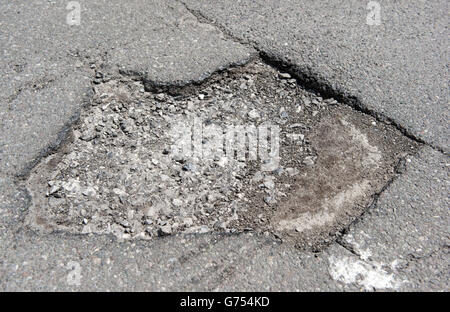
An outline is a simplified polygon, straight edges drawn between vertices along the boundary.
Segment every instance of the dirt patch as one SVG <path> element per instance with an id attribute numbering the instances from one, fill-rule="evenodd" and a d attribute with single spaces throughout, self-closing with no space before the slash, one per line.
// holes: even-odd
<path id="1" fill-rule="evenodd" d="M 330 99 L 324 99 L 299 87 L 295 79 L 258 61 L 245 66 L 231 69 L 215 75 L 203 84 L 174 90 L 148 92 L 140 81 L 127 78 L 98 80 L 92 105 L 83 112 L 80 121 L 73 129 L 70 142 L 41 162 L 32 172 L 26 184 L 34 200 L 26 221 L 29 226 L 44 231 L 63 230 L 75 233 L 112 233 L 123 239 L 139 238 L 144 239 L 181 233 L 228 232 L 254 231 L 266 235 L 275 235 L 303 247 L 323 244 L 363 212 L 372 199 L 395 174 L 394 169 L 400 158 L 414 152 L 417 146 L 393 127 Z"/>

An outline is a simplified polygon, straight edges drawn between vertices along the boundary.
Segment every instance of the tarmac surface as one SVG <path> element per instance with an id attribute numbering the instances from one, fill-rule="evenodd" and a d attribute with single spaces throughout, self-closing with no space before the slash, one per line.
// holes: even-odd
<path id="1" fill-rule="evenodd" d="M 381 26 L 366 25 L 367 3 L 359 1 L 261 1 L 175 1 L 104 1 L 78 1 L 81 6 L 80 24 L 71 26 L 66 23 L 68 1 L 7 1 L 0 5 L 1 82 L 0 137 L 0 291 L 27 290 L 174 290 L 238 290 L 343 291 L 348 290 L 449 291 L 449 223 L 448 32 L 448 1 L 381 1 Z M 199 83 L 213 73 L 229 67 L 244 64 L 256 56 L 290 74 L 314 91 L 331 96 L 382 121 L 388 121 L 421 145 L 419 152 L 405 160 L 398 170 L 401 174 L 387 184 L 363 214 L 322 251 L 300 250 L 287 243 L 250 233 L 230 235 L 208 234 L 164 237 L 153 241 L 121 241 L 106 235 L 74 235 L 66 233 L 39 234 L 22 226 L 32 199 L 23 186 L 23 180 L 40 159 L 59 146 L 83 107 L 92 96 L 92 85 L 99 70 L 140 78 L 148 88 L 162 88 Z"/>

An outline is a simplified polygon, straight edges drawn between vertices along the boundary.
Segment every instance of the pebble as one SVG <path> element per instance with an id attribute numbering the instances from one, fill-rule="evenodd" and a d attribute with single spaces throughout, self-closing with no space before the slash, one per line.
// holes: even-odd
<path id="1" fill-rule="evenodd" d="M 284 110 L 280 113 L 280 118 L 281 118 L 285 119 L 289 117 L 288 113 Z"/>
<path id="2" fill-rule="evenodd" d="M 129 222 L 125 220 L 126 221 L 123 221 L 120 223 L 123 227 L 128 228 L 130 227 L 130 223 Z"/>
<path id="3" fill-rule="evenodd" d="M 294 176 L 298 174 L 299 172 L 299 170 L 295 168 L 287 168 L 285 169 L 288 175 L 290 176 Z"/>
<path id="4" fill-rule="evenodd" d="M 315 163 L 313 157 L 309 156 L 305 157 L 305 158 L 302 163 L 307 166 L 313 166 Z"/>
<path id="5" fill-rule="evenodd" d="M 256 120 L 260 118 L 260 114 L 259 114 L 258 110 L 254 109 L 255 110 L 250 110 L 252 111 L 248 112 L 248 117 L 252 120 Z"/>
<path id="6" fill-rule="evenodd" d="M 200 225 L 202 226 L 195 226 L 191 227 L 184 232 L 189 233 L 195 233 L 202 234 L 207 233 L 211 231 L 209 227 L 205 225 Z"/>
<path id="7" fill-rule="evenodd" d="M 160 210 L 160 208 L 154 205 L 149 207 L 145 210 L 145 214 L 147 217 L 151 217 L 155 218 L 157 217 Z"/>
<path id="8" fill-rule="evenodd" d="M 284 79 L 290 79 L 291 77 L 291 75 L 287 73 L 279 73 L 279 78 Z"/>
<path id="9" fill-rule="evenodd" d="M 193 224 L 193 222 L 192 218 L 188 217 L 186 218 L 184 218 L 182 222 L 186 227 L 191 227 Z"/>
<path id="10" fill-rule="evenodd" d="M 160 226 L 158 230 L 158 235 L 161 236 L 167 236 L 172 234 L 172 227 L 169 225 L 163 225 L 165 226 Z"/>
<path id="11" fill-rule="evenodd" d="M 275 185 L 275 183 L 271 180 L 268 180 L 264 181 L 263 185 L 268 189 L 274 189 Z"/>
<path id="12" fill-rule="evenodd" d="M 272 204 L 274 201 L 272 197 L 268 196 L 267 195 L 264 199 L 264 202 L 267 204 Z"/>
<path id="13" fill-rule="evenodd" d="M 98 134 L 94 131 L 89 131 L 91 132 L 87 132 L 80 137 L 81 140 L 86 141 L 91 141 L 96 138 Z"/>
<path id="14" fill-rule="evenodd" d="M 181 199 L 175 198 L 172 202 L 174 206 L 179 207 L 183 205 L 183 201 Z"/>
<path id="15" fill-rule="evenodd" d="M 92 187 L 89 187 L 85 188 L 82 192 L 83 195 L 88 196 L 95 196 L 96 194 L 96 192 L 94 188 Z"/>
<path id="16" fill-rule="evenodd" d="M 165 95 L 162 93 L 158 94 L 155 96 L 155 99 L 161 102 L 165 100 Z"/>
<path id="17" fill-rule="evenodd" d="M 300 133 L 290 133 L 286 134 L 286 137 L 293 141 L 300 141 L 298 140 L 303 141 L 304 139 L 304 135 Z"/>
<path id="18" fill-rule="evenodd" d="M 51 195 L 59 191 L 62 188 L 58 185 L 53 185 L 47 193 L 47 196 Z"/>
<path id="19" fill-rule="evenodd" d="M 196 167 L 195 165 L 191 163 L 186 163 L 188 164 L 183 165 L 182 170 L 185 171 L 195 171 Z"/>
<path id="20" fill-rule="evenodd" d="M 118 196 L 127 196 L 128 194 L 123 190 L 118 188 L 114 188 L 113 191 L 114 194 Z"/>

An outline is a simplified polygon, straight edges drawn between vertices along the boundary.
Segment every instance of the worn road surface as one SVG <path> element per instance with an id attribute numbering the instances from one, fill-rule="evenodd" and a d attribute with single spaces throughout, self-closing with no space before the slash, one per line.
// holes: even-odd
<path id="1" fill-rule="evenodd" d="M 69 1 L 3 1 L 0 5 L 0 101 L 0 290 L 75 291 L 87 290 L 246 291 L 344 291 L 348 290 L 449 291 L 449 177 L 448 0 L 424 1 L 380 1 L 380 25 L 367 25 L 368 1 L 350 0 L 343 1 L 193 0 L 165 1 L 79 0 L 80 18 L 77 24 L 77 6 L 68 6 Z M 320 250 L 298 249 L 288 242 L 251 232 L 222 234 L 207 233 L 165 237 L 152 240 L 119 240 L 114 236 L 93 234 L 70 234 L 66 232 L 40 233 L 23 225 L 33 199 L 23 184 L 33 167 L 60 145 L 84 106 L 91 101 L 98 69 L 142 80 L 147 88 L 171 88 L 200 83 L 216 72 L 244 64 L 257 58 L 289 74 L 303 86 L 325 97 L 332 97 L 356 110 L 393 126 L 419 146 L 418 151 L 406 157 L 397 170 L 397 175 L 387 183 L 361 215 Z"/>

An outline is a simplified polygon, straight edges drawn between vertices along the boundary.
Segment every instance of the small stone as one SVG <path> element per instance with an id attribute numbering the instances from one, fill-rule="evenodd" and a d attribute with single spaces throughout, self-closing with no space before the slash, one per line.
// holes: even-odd
<path id="1" fill-rule="evenodd" d="M 127 221 L 125 220 L 120 223 L 124 228 L 129 228 L 130 227 L 130 223 Z"/>
<path id="2" fill-rule="evenodd" d="M 96 194 L 96 192 L 94 188 L 92 187 L 89 187 L 85 188 L 82 192 L 82 194 L 85 196 L 95 196 Z"/>
<path id="3" fill-rule="evenodd" d="M 406 172 L 406 160 L 402 158 L 402 160 L 401 158 L 395 167 L 395 170 L 396 172 L 401 174 L 405 172 Z"/>
<path id="4" fill-rule="evenodd" d="M 196 233 L 201 234 L 210 232 L 210 228 L 207 226 L 204 225 L 200 226 L 194 226 L 190 228 L 185 231 L 187 233 Z"/>
<path id="5" fill-rule="evenodd" d="M 280 118 L 281 118 L 285 119 L 289 117 L 288 113 L 286 111 L 282 111 L 280 114 Z"/>
<path id="6" fill-rule="evenodd" d="M 290 176 L 294 176 L 298 174 L 299 172 L 299 170 L 295 168 L 286 168 L 286 173 Z"/>
<path id="7" fill-rule="evenodd" d="M 187 227 L 191 227 L 193 225 L 193 221 L 192 218 L 186 217 L 188 218 L 184 218 L 183 220 L 183 224 Z"/>
<path id="8" fill-rule="evenodd" d="M 114 188 L 113 191 L 114 194 L 118 196 L 126 196 L 128 195 L 125 191 L 118 188 Z"/>
<path id="9" fill-rule="evenodd" d="M 213 193 L 209 193 L 206 197 L 207 201 L 211 203 L 217 200 L 217 194 Z"/>
<path id="10" fill-rule="evenodd" d="M 198 97 L 200 100 L 204 100 L 205 96 L 204 94 L 199 94 Z"/>
<path id="11" fill-rule="evenodd" d="M 327 98 L 329 99 L 325 99 L 324 102 L 324 103 L 329 104 L 335 104 L 335 101 L 337 104 L 337 101 L 333 98 Z"/>
<path id="12" fill-rule="evenodd" d="M 275 204 L 276 202 L 276 200 L 270 196 L 268 196 L 264 198 L 264 202 L 269 205 L 271 204 Z"/>
<path id="13" fill-rule="evenodd" d="M 123 132 L 127 134 L 133 133 L 132 132 L 133 130 L 133 126 L 131 121 L 129 121 L 125 120 L 120 123 L 120 127 Z"/>
<path id="14" fill-rule="evenodd" d="M 88 225 L 84 225 L 81 231 L 82 234 L 88 234 L 92 232 L 91 227 Z"/>
<path id="15" fill-rule="evenodd" d="M 64 182 L 62 183 L 62 187 L 66 192 L 73 193 L 79 193 L 81 188 L 80 185 L 79 181 L 74 179 L 70 179 L 68 182 Z"/>
<path id="16" fill-rule="evenodd" d="M 284 79 L 290 79 L 291 77 L 291 75 L 287 73 L 279 73 L 279 78 Z"/>
<path id="17" fill-rule="evenodd" d="M 175 198 L 172 202 L 174 206 L 178 207 L 182 205 L 183 205 L 183 201 L 181 199 Z"/>
<path id="18" fill-rule="evenodd" d="M 99 135 L 94 131 L 90 131 L 85 133 L 80 137 L 81 140 L 86 141 L 87 141 L 87 142 L 92 140 L 94 139 Z"/>
<path id="19" fill-rule="evenodd" d="M 173 160 L 180 163 L 184 163 L 186 160 L 184 156 L 179 154 L 174 154 L 172 157 Z"/>
<path id="20" fill-rule="evenodd" d="M 288 133 L 287 132 L 286 137 L 289 139 L 293 141 L 300 141 L 298 140 L 303 141 L 304 139 L 304 135 L 300 133 Z"/>
<path id="21" fill-rule="evenodd" d="M 183 172 L 184 171 L 195 171 L 196 167 L 195 165 L 191 163 L 188 163 L 186 164 L 182 167 Z"/>
<path id="22" fill-rule="evenodd" d="M 170 152 L 170 150 L 166 148 L 164 148 L 162 153 L 164 154 L 162 155 L 168 155 Z"/>
<path id="23" fill-rule="evenodd" d="M 275 183 L 271 180 L 265 180 L 263 184 L 265 188 L 269 189 L 273 189 L 275 187 Z"/>
<path id="24" fill-rule="evenodd" d="M 156 95 L 155 98 L 157 100 L 161 102 L 163 102 L 165 99 L 165 95 L 162 93 L 160 93 Z"/>
<path id="25" fill-rule="evenodd" d="M 308 156 L 303 160 L 303 164 L 307 166 L 313 166 L 315 164 L 314 160 L 312 156 Z"/>
<path id="26" fill-rule="evenodd" d="M 164 202 L 156 202 L 155 204 L 147 208 L 144 212 L 145 216 L 153 218 L 156 218 L 161 210 L 164 206 L 165 205 Z"/>
<path id="27" fill-rule="evenodd" d="M 254 109 L 249 112 L 248 113 L 248 117 L 252 120 L 256 120 L 260 118 L 260 114 L 259 114 L 258 110 Z"/>
<path id="28" fill-rule="evenodd" d="M 131 238 L 131 234 L 130 234 L 126 233 L 128 234 L 124 234 L 120 237 L 124 240 L 127 240 Z"/>
<path id="29" fill-rule="evenodd" d="M 282 175 L 283 171 L 284 173 L 284 169 L 280 167 L 273 171 L 273 174 L 275 174 L 279 176 Z"/>
<path id="30" fill-rule="evenodd" d="M 57 185 L 53 185 L 50 189 L 47 194 L 47 196 L 52 195 L 59 191 L 61 188 L 61 187 Z"/>
<path id="31" fill-rule="evenodd" d="M 171 235 L 172 233 L 172 227 L 169 225 L 163 225 L 165 226 L 160 226 L 158 230 L 158 235 L 160 236 L 164 236 Z"/>
<path id="32" fill-rule="evenodd" d="M 217 162 L 218 165 L 223 168 L 224 167 L 228 164 L 228 158 L 226 157 L 221 157 Z"/>

